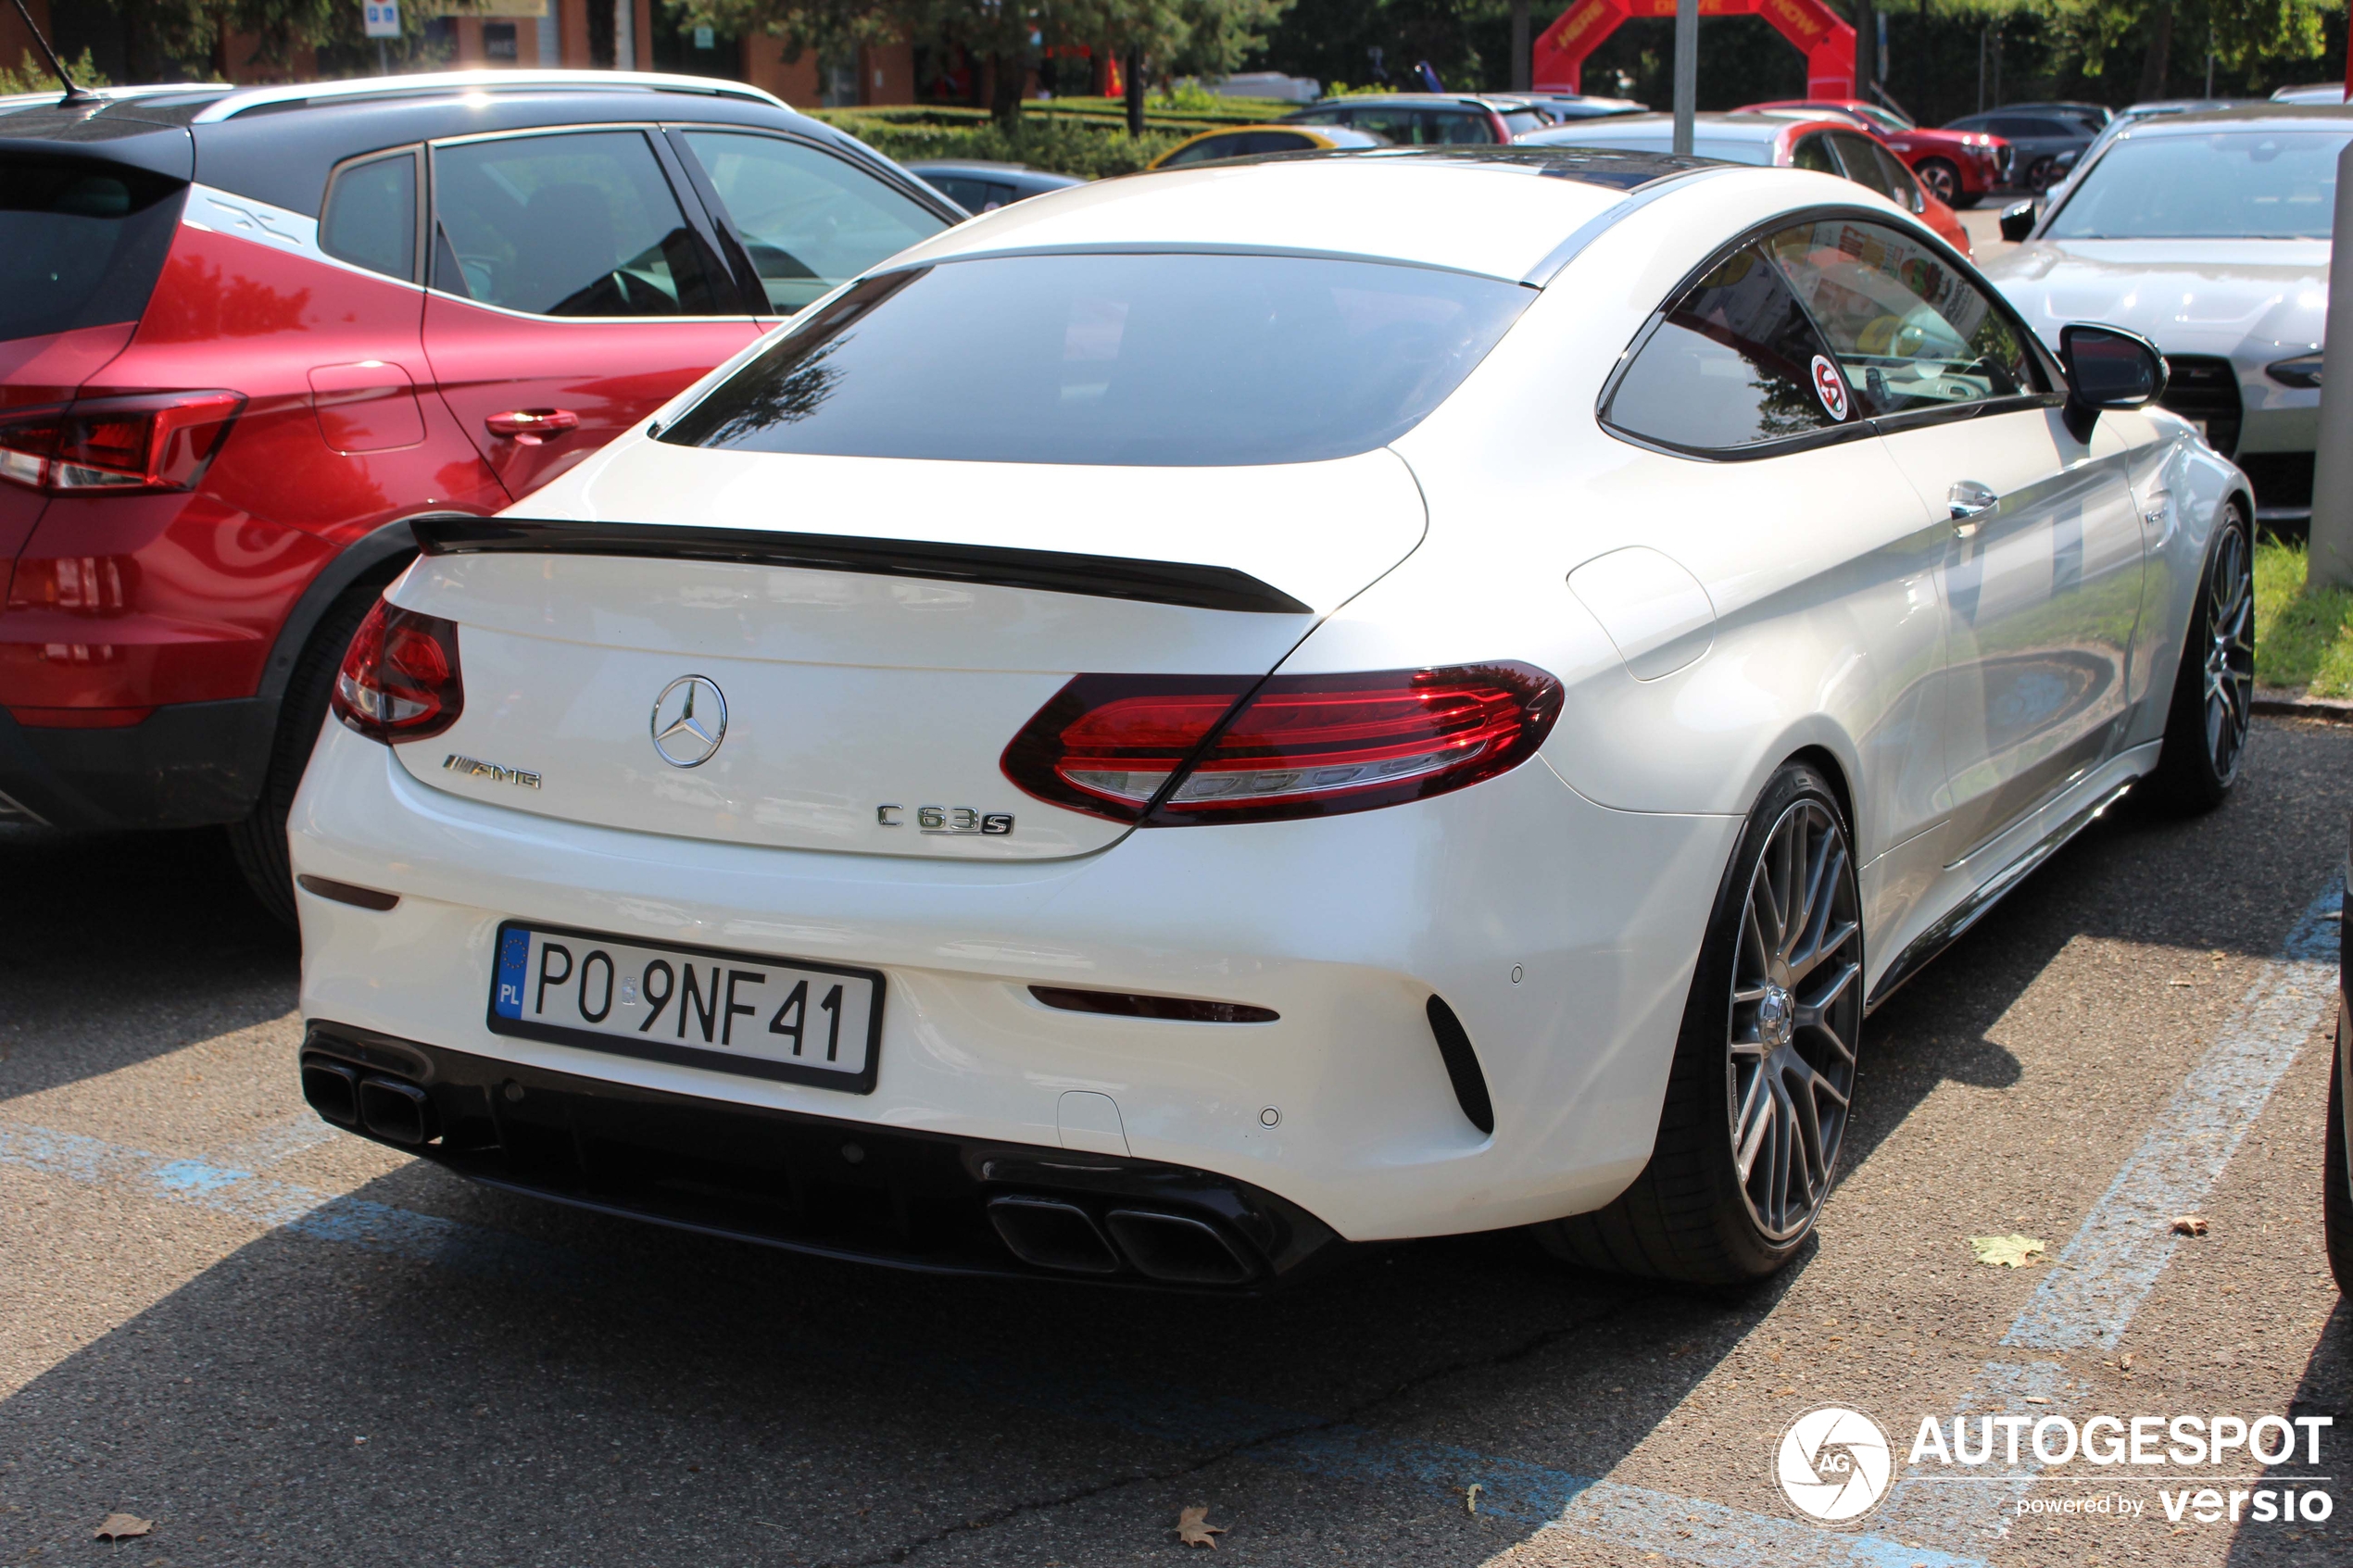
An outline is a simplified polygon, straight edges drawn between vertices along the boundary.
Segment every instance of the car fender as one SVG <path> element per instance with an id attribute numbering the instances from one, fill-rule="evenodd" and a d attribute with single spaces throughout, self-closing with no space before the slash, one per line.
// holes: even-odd
<path id="1" fill-rule="evenodd" d="M 2145 562 L 2141 634 L 2136 640 L 2131 672 L 2136 700 L 2126 738 L 2127 746 L 2158 739 L 2163 734 L 2200 583 L 2224 505 L 2235 499 L 2251 528 L 2254 517 L 2253 488 L 2242 471 L 2201 439 L 2188 421 L 2160 408 L 2121 417 L 2150 420 L 2160 431 L 2161 446 L 2145 477 L 2136 476 L 2135 490 L 2144 529 Z"/>

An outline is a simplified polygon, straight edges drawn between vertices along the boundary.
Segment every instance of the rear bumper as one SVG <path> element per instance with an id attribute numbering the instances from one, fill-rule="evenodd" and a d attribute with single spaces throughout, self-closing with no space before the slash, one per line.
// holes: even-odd
<path id="1" fill-rule="evenodd" d="M 1500 1229 L 1601 1207 L 1648 1160 L 1700 934 L 1740 819 L 1609 811 L 1575 794 L 1539 759 L 1473 788 L 1402 807 L 1314 821 L 1139 832 L 1098 853 L 1044 861 L 995 862 L 764 848 L 573 823 L 468 799 L 416 780 L 386 748 L 329 725 L 290 818 L 296 873 L 398 896 L 386 910 L 302 894 L 304 1016 L 448 1051 L 686 1099 L 985 1143 L 1079 1149 L 1221 1175 L 1293 1204 L 1353 1242 Z M 510 917 L 648 942 L 875 969 L 886 976 L 877 1075 L 864 1095 L 494 1033 L 485 1026 L 499 923 Z M 1058 1010 L 1036 998 L 1033 985 L 1207 999 L 1271 1010 L 1273 1022 L 1179 1022 Z M 1491 1133 L 1467 1114 L 1427 1005 L 1441 997 L 1467 1037 L 1491 1103 Z"/>
<path id="2" fill-rule="evenodd" d="M 105 830 L 190 827 L 235 822 L 248 813 L 260 794 L 273 740 L 276 703 L 258 697 L 161 706 L 137 724 L 120 728 L 55 729 L 22 725 L 0 708 L 0 821 L 34 821 L 63 828 Z"/>
<path id="3" fill-rule="evenodd" d="M 1159 1162 L 972 1139 L 677 1095 L 452 1051 L 314 1020 L 303 1046 L 306 1093 L 329 1122 L 427 1159 L 471 1179 L 604 1212 L 805 1252 L 925 1272 L 1089 1280 L 1099 1284 L 1249 1292 L 1294 1276 L 1309 1263 L 1344 1249 L 1331 1229 L 1298 1207 L 1244 1183 Z M 369 1123 L 346 1072 L 360 1085 L 388 1085 L 422 1093 L 422 1120 Z M 415 1094 L 388 1096 L 396 1119 L 417 1114 Z"/>

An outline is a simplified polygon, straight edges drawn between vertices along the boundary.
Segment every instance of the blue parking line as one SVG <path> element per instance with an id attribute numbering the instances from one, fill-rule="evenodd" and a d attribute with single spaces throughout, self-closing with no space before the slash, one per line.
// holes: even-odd
<path id="1" fill-rule="evenodd" d="M 2181 1243 L 2169 1223 L 2173 1216 L 2199 1209 L 2314 1029 L 2334 1009 L 2342 882 L 2334 876 L 2296 921 L 2275 957 L 2263 966 L 2225 1024 L 2070 1240 L 2001 1341 L 2003 1346 L 2052 1351 L 2114 1350 Z M 2016 1462 L 1970 1467 L 1968 1486 L 1928 1472 L 1899 1481 L 1878 1517 L 1901 1531 L 1951 1540 L 2007 1534 L 2006 1521 L 2045 1472 L 2030 1452 Z M 2019 1411 L 2030 1395 L 2047 1402 L 2036 1414 L 2070 1414 L 2078 1404 L 2069 1367 L 2054 1360 L 1986 1362 L 1953 1413 Z"/>
<path id="2" fill-rule="evenodd" d="M 1554 1528 L 1709 1568 L 1988 1568 L 1977 1559 L 1901 1543 L 1884 1535 L 1831 1532 L 1796 1522 L 1446 1445 L 1390 1436 L 1371 1429 L 1237 1399 L 1058 1373 L 1051 1382 L 1026 1367 L 920 1351 L 890 1358 L 795 1336 L 791 1350 L 904 1376 L 912 1370 L 998 1404 L 1037 1411 L 1187 1448 L 1227 1450 L 1252 1462 L 1393 1490 L 1403 1487 L 1459 1507 L 1475 1483 L 1478 1512 L 1534 1531 Z M 477 1225 L 296 1185 L 236 1166 L 158 1156 L 77 1134 L 0 1122 L 0 1164 L 197 1206 L 248 1223 L 535 1287 L 573 1288 L 591 1277 L 588 1261 L 570 1249 Z"/>
<path id="3" fill-rule="evenodd" d="M 2001 1343 L 2025 1348 L 2112 1350 L 2182 1241 L 2170 1229 L 2171 1218 L 2198 1209 L 2334 997 L 2335 946 L 2342 888 L 2334 883 L 2310 903 L 2274 960 L 2265 966 L 2214 1045 L 2209 1047 L 2064 1249 Z"/>

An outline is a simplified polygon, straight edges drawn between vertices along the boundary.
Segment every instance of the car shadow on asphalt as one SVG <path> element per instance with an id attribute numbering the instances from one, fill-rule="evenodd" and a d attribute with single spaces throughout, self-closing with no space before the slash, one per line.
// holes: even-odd
<path id="1" fill-rule="evenodd" d="M 2334 1421 L 2322 1443 L 2322 1454 L 2341 1456 L 2353 1437 L 2353 1301 L 2340 1297 L 2321 1332 L 2285 1414 L 2290 1417 L 2324 1416 Z M 2226 1561 L 2231 1568 L 2270 1568 L 2270 1564 L 2304 1563 L 2341 1559 L 2346 1521 L 2338 1517 L 2322 1528 L 2274 1523 L 2260 1526 L 2251 1524 L 2235 1533 Z M 2325 1459 L 2319 1471 L 2302 1462 L 2265 1467 L 2268 1474 L 2304 1475 L 2334 1472 L 2334 1484 L 2321 1488 L 2334 1496 L 2333 1509 L 2341 1512 L 2345 1505 L 2344 1474 L 2337 1465 Z M 2312 1187 L 2318 1192 L 2321 1174 L 2315 1170 Z M 2335 1544 L 2323 1545 L 2324 1535 Z"/>
<path id="2" fill-rule="evenodd" d="M 220 829 L 131 834 L 66 834 L 44 828 L 0 826 L 0 1101 L 136 1064 L 198 1041 L 283 1016 L 295 1006 L 299 953 L 295 934 L 277 923 L 246 891 Z"/>

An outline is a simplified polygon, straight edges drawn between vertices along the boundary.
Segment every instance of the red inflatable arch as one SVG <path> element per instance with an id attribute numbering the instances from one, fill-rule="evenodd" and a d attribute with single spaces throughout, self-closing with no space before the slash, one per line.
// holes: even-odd
<path id="1" fill-rule="evenodd" d="M 1702 16 L 1759 15 L 1765 18 L 1806 56 L 1808 98 L 1846 100 L 1855 97 L 1856 33 L 1854 28 L 1818 0 L 1699 0 Z M 1676 0 L 1577 0 L 1533 44 L 1532 80 L 1539 88 L 1574 93 L 1581 90 L 1581 71 L 1586 59 L 1620 24 L 1628 19 L 1675 17 Z"/>

